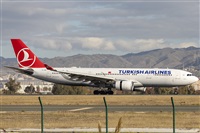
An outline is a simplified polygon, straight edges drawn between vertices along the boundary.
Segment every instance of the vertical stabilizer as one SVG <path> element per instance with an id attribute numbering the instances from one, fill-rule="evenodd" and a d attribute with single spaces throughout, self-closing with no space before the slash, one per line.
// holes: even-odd
<path id="1" fill-rule="evenodd" d="M 12 44 L 17 60 L 19 67 L 22 68 L 26 67 L 31 68 L 41 68 L 45 67 L 44 65 L 32 51 L 19 39 L 11 39 Z"/>

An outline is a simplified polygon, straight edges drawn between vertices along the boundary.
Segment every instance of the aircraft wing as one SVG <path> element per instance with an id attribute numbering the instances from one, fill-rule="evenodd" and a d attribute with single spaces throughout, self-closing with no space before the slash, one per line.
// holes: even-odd
<path id="1" fill-rule="evenodd" d="M 128 79 L 117 79 L 113 77 L 106 75 L 107 74 L 98 75 L 86 73 L 75 72 L 69 71 L 58 71 L 54 69 L 55 70 L 51 70 L 54 71 L 59 72 L 61 74 L 67 75 L 69 76 L 71 80 L 80 81 L 81 81 L 85 82 L 90 81 L 95 84 L 98 85 L 101 83 L 104 83 L 108 85 L 111 84 L 115 83 L 115 81 L 124 80 L 124 81 Z M 140 83 L 138 81 L 134 80 L 132 80 L 132 82 L 136 83 Z"/>
<path id="2" fill-rule="evenodd" d="M 84 73 L 77 72 L 67 71 L 63 72 L 65 71 L 58 71 L 54 69 L 55 70 L 51 70 L 54 71 L 59 72 L 61 74 L 65 74 L 69 76 L 71 80 L 82 81 L 86 82 L 89 81 L 93 82 L 93 83 L 97 84 L 101 82 L 108 83 L 106 84 L 112 83 L 117 80 L 113 77 L 112 77 L 105 75 L 101 74 L 103 75 L 99 75 Z"/>

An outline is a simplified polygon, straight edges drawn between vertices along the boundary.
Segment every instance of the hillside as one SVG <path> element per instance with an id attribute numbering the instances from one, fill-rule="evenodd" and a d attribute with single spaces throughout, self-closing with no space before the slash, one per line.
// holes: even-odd
<path id="1" fill-rule="evenodd" d="M 190 67 L 192 66 L 196 68 L 197 69 L 199 69 L 200 65 L 200 48 L 190 47 L 186 48 L 176 49 L 168 48 L 160 49 L 143 52 L 135 54 L 129 54 L 122 56 L 125 59 L 131 63 L 132 63 L 132 67 L 146 67 L 163 68 L 167 68 L 165 67 L 172 68 L 177 68 Z"/>
<path id="2" fill-rule="evenodd" d="M 53 67 L 74 67 L 72 66 L 81 67 L 98 67 L 96 68 L 103 67 L 114 67 L 112 68 L 121 67 L 139 67 L 146 68 L 144 67 L 169 68 L 177 68 L 190 67 L 194 67 L 199 70 L 200 66 L 200 48 L 190 47 L 186 48 L 182 48 L 176 49 L 169 48 L 150 50 L 152 51 L 146 51 L 138 53 L 131 53 L 121 56 L 114 55 L 108 54 L 83 55 L 79 54 L 79 55 L 70 56 L 66 57 L 44 58 L 41 58 L 41 60 Z M 17 63 L 15 58 L 6 58 L 0 57 L 2 62 L 1 61 L 1 66 L 9 65 L 10 66 L 17 66 Z"/>

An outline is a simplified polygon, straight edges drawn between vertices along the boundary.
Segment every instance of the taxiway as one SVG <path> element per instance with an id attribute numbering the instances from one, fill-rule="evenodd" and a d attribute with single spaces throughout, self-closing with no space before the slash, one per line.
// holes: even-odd
<path id="1" fill-rule="evenodd" d="M 136 105 L 138 106 L 130 105 L 112 105 L 108 106 L 109 111 L 123 111 L 142 112 L 156 112 L 165 111 L 169 112 L 172 111 L 172 107 L 167 105 L 159 106 L 145 106 L 147 105 L 142 106 Z M 79 111 L 90 112 L 100 111 L 104 111 L 105 109 L 104 105 L 44 105 L 44 111 L 68 111 L 75 112 Z M 0 107 L 0 111 L 40 111 L 40 106 L 34 105 L 1 105 Z M 176 111 L 185 112 L 199 112 L 200 110 L 200 106 L 176 106 Z"/>

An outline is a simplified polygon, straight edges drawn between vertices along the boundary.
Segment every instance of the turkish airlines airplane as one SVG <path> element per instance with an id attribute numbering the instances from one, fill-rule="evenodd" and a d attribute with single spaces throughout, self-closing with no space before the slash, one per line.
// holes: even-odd
<path id="1" fill-rule="evenodd" d="M 174 87 L 188 85 L 194 82 L 198 81 L 198 78 L 192 75 L 192 73 L 186 71 L 174 69 L 154 68 L 64 68 L 55 68 L 48 65 L 40 61 L 38 57 L 19 39 L 11 39 L 14 51 L 18 62 L 19 68 L 14 67 L 10 66 L 5 66 L 8 68 L 13 69 L 19 72 L 42 80 L 51 82 L 59 84 L 74 86 L 89 86 L 102 88 L 94 91 L 94 94 L 113 94 L 112 88 L 120 90 L 139 91 L 145 91 L 147 87 Z"/>

